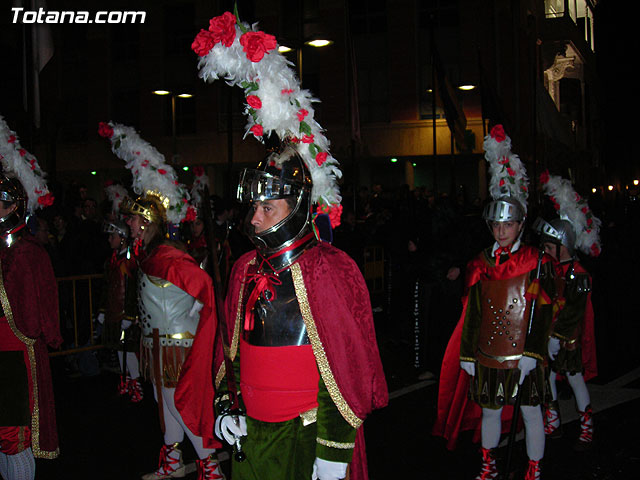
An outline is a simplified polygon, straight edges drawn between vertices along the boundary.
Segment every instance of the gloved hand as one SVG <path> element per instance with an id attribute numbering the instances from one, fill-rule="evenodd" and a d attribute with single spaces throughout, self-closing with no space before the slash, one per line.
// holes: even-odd
<path id="1" fill-rule="evenodd" d="M 233 446 L 239 438 L 247 435 L 246 416 L 242 415 L 231 415 L 227 414 L 218 417 L 215 422 L 215 434 L 220 438 L 224 439 L 229 445 Z"/>
<path id="2" fill-rule="evenodd" d="M 520 359 L 518 363 L 518 367 L 521 373 L 520 375 L 519 384 L 522 385 L 526 376 L 535 368 L 537 364 L 537 359 L 523 355 Z"/>
<path id="3" fill-rule="evenodd" d="M 346 463 L 330 461 L 319 458 L 316 457 L 313 467 L 312 480 L 333 480 L 344 479 L 346 476 L 346 471 L 348 464 Z"/>
<path id="4" fill-rule="evenodd" d="M 105 314 L 102 312 L 96 316 L 96 320 L 99 324 L 103 324 L 105 319 Z"/>
<path id="5" fill-rule="evenodd" d="M 465 371 L 469 376 L 475 376 L 475 362 L 467 361 L 461 361 L 460 364 L 461 369 Z"/>
<path id="6" fill-rule="evenodd" d="M 548 344 L 548 352 L 549 358 L 554 361 L 560 349 L 560 341 L 558 338 L 554 337 L 550 337 Z"/>
<path id="7" fill-rule="evenodd" d="M 200 311 L 203 307 L 203 303 L 199 302 L 201 301 L 196 300 L 193 305 L 189 313 L 189 317 L 195 318 L 199 315 Z"/>
<path id="8" fill-rule="evenodd" d="M 132 322 L 132 321 L 124 319 L 121 322 L 121 329 L 125 330 L 131 326 Z"/>

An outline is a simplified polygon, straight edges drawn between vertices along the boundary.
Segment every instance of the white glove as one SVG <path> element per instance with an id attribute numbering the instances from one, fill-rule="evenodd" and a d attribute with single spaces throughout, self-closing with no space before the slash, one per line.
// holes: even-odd
<path id="1" fill-rule="evenodd" d="M 229 445 L 233 446 L 239 438 L 247 435 L 246 416 L 242 415 L 224 415 L 217 418 L 215 422 L 215 433 L 219 438 L 223 438 Z"/>
<path id="2" fill-rule="evenodd" d="M 193 305 L 189 313 L 189 317 L 193 318 L 198 316 L 200 312 L 200 311 L 203 307 L 203 303 L 202 303 L 197 300 L 196 300 Z"/>
<path id="3" fill-rule="evenodd" d="M 549 358 L 554 361 L 560 349 L 560 341 L 558 338 L 554 337 L 550 337 L 548 344 L 548 352 Z"/>
<path id="4" fill-rule="evenodd" d="M 521 373 L 519 383 L 521 386 L 526 376 L 535 368 L 537 364 L 537 359 L 523 355 L 520 359 L 518 363 L 518 367 Z"/>
<path id="5" fill-rule="evenodd" d="M 465 371 L 469 376 L 475 376 L 475 362 L 467 361 L 460 361 L 460 365 L 461 369 Z"/>
<path id="6" fill-rule="evenodd" d="M 319 458 L 316 457 L 313 467 L 312 480 L 333 480 L 344 479 L 346 476 L 346 472 L 348 464 L 346 463 L 330 461 Z"/>
<path id="7" fill-rule="evenodd" d="M 132 322 L 129 320 L 123 319 L 121 322 L 121 329 L 125 330 L 131 326 Z"/>
<path id="8" fill-rule="evenodd" d="M 98 323 L 103 324 L 105 319 L 105 314 L 102 312 L 97 315 L 96 320 Z"/>

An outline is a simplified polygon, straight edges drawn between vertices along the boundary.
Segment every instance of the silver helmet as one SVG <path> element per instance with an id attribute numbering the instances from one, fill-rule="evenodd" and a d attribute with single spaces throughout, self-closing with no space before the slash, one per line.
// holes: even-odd
<path id="1" fill-rule="evenodd" d="M 520 202 L 514 198 L 509 196 L 504 196 L 493 201 L 486 205 L 483 211 L 483 218 L 488 222 L 504 222 L 511 221 L 522 222 L 526 216 L 526 210 Z"/>
<path id="2" fill-rule="evenodd" d="M 289 246 L 312 231 L 311 226 L 311 206 L 310 195 L 312 187 L 312 182 L 310 174 L 302 158 L 297 154 L 292 146 L 287 145 L 282 148 L 273 148 L 266 158 L 261 161 L 255 169 L 244 169 L 241 173 L 237 193 L 237 200 L 241 203 L 278 199 L 287 199 L 291 208 L 289 215 L 276 224 L 258 234 L 250 222 L 251 210 L 246 223 L 246 232 L 258 251 L 265 257 L 270 256 Z"/>
<path id="3" fill-rule="evenodd" d="M 6 204 L 13 204 L 17 206 L 14 210 L 0 218 L 0 233 L 6 233 L 10 232 L 25 222 L 27 198 L 23 187 L 17 179 L 8 177 L 0 172 L 0 199 Z"/>
<path id="4" fill-rule="evenodd" d="M 534 223 L 533 227 L 535 231 L 539 233 L 543 242 L 547 241 L 559 245 L 564 245 L 568 250 L 570 255 L 574 255 L 576 240 L 576 233 L 571 223 L 567 220 L 556 218 L 547 223 L 543 218 L 538 218 Z"/>
<path id="5" fill-rule="evenodd" d="M 124 238 L 128 238 L 129 234 L 129 227 L 124 221 L 120 220 L 116 220 L 108 221 L 106 220 L 103 225 L 103 232 L 108 234 L 115 233 Z"/>

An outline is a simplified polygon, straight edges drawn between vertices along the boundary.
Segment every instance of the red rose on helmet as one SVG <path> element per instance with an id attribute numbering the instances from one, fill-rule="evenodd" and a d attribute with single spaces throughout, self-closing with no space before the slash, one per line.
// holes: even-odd
<path id="1" fill-rule="evenodd" d="M 204 168 L 201 166 L 197 166 L 193 168 L 193 172 L 195 176 L 199 177 L 203 175 L 204 175 Z"/>
<path id="2" fill-rule="evenodd" d="M 318 166 L 322 166 L 322 165 L 327 159 L 328 153 L 326 152 L 320 152 L 316 155 L 315 159 L 318 165 Z"/>
<path id="3" fill-rule="evenodd" d="M 214 44 L 220 42 L 226 47 L 230 47 L 235 39 L 236 33 L 235 24 L 236 26 L 236 18 L 231 12 L 226 12 L 222 15 L 211 19 L 209 28 L 214 40 Z"/>
<path id="4" fill-rule="evenodd" d="M 212 33 L 206 30 L 201 30 L 196 36 L 191 46 L 192 50 L 199 56 L 204 56 L 208 54 L 210 50 L 214 47 L 215 43 L 214 37 Z"/>
<path id="5" fill-rule="evenodd" d="M 45 207 L 53 205 L 54 201 L 54 197 L 49 191 L 48 193 L 38 198 L 38 203 L 43 206 Z"/>
<path id="6" fill-rule="evenodd" d="M 496 140 L 499 143 L 505 140 L 506 136 L 504 129 L 502 125 L 498 124 L 492 128 L 490 132 L 490 136 Z"/>
<path id="7" fill-rule="evenodd" d="M 258 124 L 256 124 L 252 126 L 250 130 L 254 135 L 254 136 L 259 137 L 263 136 L 263 129 L 262 125 Z"/>
<path id="8" fill-rule="evenodd" d="M 298 119 L 301 123 L 302 122 L 309 112 L 305 109 L 300 109 L 297 114 Z"/>
<path id="9" fill-rule="evenodd" d="M 107 123 L 103 122 L 100 122 L 98 131 L 99 135 L 105 138 L 110 138 L 113 136 L 114 132 L 113 128 Z"/>
<path id="10" fill-rule="evenodd" d="M 196 220 L 197 216 L 196 210 L 191 206 L 190 205 L 187 209 L 184 219 L 181 221 L 186 222 L 191 222 Z"/>
<path id="11" fill-rule="evenodd" d="M 542 184 L 546 184 L 549 181 L 550 177 L 549 172 L 550 171 L 546 170 L 542 172 L 540 176 L 540 181 Z"/>
<path id="12" fill-rule="evenodd" d="M 255 95 L 250 95 L 246 98 L 248 105 L 257 110 L 262 108 L 262 103 L 259 97 Z"/>
<path id="13" fill-rule="evenodd" d="M 276 48 L 277 44 L 276 38 L 272 35 L 261 32 L 251 32 L 251 31 L 243 34 L 240 38 L 240 42 L 248 59 L 255 63 L 261 61 L 265 54 Z"/>

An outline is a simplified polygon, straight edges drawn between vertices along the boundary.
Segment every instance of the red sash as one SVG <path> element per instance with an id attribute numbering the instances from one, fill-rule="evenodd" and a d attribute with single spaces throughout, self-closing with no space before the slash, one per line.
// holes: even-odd
<path id="1" fill-rule="evenodd" d="M 280 422 L 289 420 L 298 416 L 302 413 L 318 406 L 317 398 L 318 392 L 319 375 L 311 345 L 274 347 L 253 346 L 241 339 L 240 344 L 241 371 L 240 375 L 241 381 L 240 388 L 248 416 L 264 422 Z"/>

